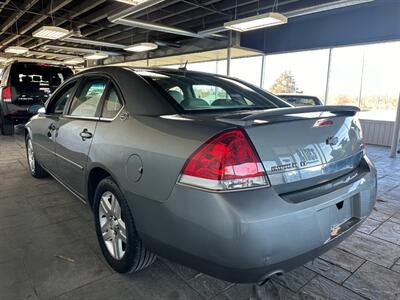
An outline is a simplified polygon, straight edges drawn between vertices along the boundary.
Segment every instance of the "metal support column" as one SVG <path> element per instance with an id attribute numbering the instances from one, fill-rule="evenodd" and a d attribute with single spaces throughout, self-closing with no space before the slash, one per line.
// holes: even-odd
<path id="1" fill-rule="evenodd" d="M 231 54 L 232 38 L 232 32 L 230 29 L 228 39 L 227 57 L 227 76 L 230 76 L 231 64 Z"/>
<path id="2" fill-rule="evenodd" d="M 393 158 L 395 158 L 399 139 L 400 125 L 400 92 L 398 101 L 397 108 L 396 120 L 394 126 L 392 141 L 390 153 L 390 157 Z"/>
<path id="3" fill-rule="evenodd" d="M 260 84 L 260 88 L 263 88 L 265 76 L 265 69 L 266 59 L 266 55 L 263 54 L 262 58 L 261 73 Z"/>
<path id="4" fill-rule="evenodd" d="M 327 100 L 329 91 L 329 84 L 330 76 L 331 62 L 332 48 L 329 48 L 328 65 L 326 80 L 326 86 L 325 91 L 324 102 L 325 106 L 327 104 Z"/>

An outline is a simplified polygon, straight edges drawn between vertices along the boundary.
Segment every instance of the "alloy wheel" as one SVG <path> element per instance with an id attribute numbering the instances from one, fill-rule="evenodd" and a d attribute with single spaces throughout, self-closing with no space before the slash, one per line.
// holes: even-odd
<path id="1" fill-rule="evenodd" d="M 28 161 L 30 169 L 32 173 L 35 173 L 35 161 L 33 147 L 31 139 L 28 139 L 27 145 Z"/>
<path id="2" fill-rule="evenodd" d="M 120 205 L 116 196 L 110 191 L 107 191 L 102 194 L 99 207 L 99 219 L 102 236 L 107 249 L 111 255 L 114 259 L 121 260 L 126 252 L 127 240 L 127 236 L 125 223 L 122 217 Z"/>

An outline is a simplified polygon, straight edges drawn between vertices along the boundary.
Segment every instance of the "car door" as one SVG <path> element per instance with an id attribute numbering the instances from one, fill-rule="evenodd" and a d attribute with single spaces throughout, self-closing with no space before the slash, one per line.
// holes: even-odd
<path id="1" fill-rule="evenodd" d="M 66 104 L 72 96 L 78 84 L 76 79 L 60 88 L 50 100 L 46 108 L 46 113 L 39 114 L 36 121 L 31 125 L 34 126 L 32 132 L 32 139 L 36 157 L 45 168 L 53 174 L 55 170 L 55 145 L 56 127 L 59 121 L 60 116 L 63 114 Z"/>
<path id="2" fill-rule="evenodd" d="M 100 104 L 109 81 L 107 77 L 99 76 L 85 76 L 81 81 L 77 90 L 69 105 L 68 112 L 60 118 L 57 127 L 57 133 L 55 141 L 56 163 L 56 176 L 60 179 L 70 188 L 81 196 L 84 196 L 85 186 L 84 175 L 90 148 L 100 114 Z"/>

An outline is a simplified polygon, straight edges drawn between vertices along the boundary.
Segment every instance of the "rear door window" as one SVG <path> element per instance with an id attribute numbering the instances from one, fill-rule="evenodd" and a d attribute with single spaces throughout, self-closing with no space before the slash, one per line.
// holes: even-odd
<path id="1" fill-rule="evenodd" d="M 113 83 L 111 84 L 106 95 L 103 108 L 102 115 L 103 118 L 107 118 L 111 119 L 115 117 L 121 109 L 123 105 L 117 90 Z"/>
<path id="2" fill-rule="evenodd" d="M 106 88 L 108 82 L 108 78 L 89 78 L 84 81 L 81 85 L 78 91 L 72 101 L 69 111 L 69 116 L 90 117 L 95 117 L 97 112 L 98 107 Z"/>

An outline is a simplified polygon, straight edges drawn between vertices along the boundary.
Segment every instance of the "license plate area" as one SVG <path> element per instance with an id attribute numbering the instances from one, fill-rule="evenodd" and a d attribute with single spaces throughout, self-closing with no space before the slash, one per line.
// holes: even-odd
<path id="1" fill-rule="evenodd" d="M 322 235 L 325 241 L 328 242 L 333 239 L 337 237 L 349 229 L 354 225 L 359 222 L 359 218 L 356 216 L 359 216 L 359 207 L 358 203 L 359 195 L 354 195 L 354 196 L 344 199 L 333 204 L 318 211 L 318 219 Z"/>

